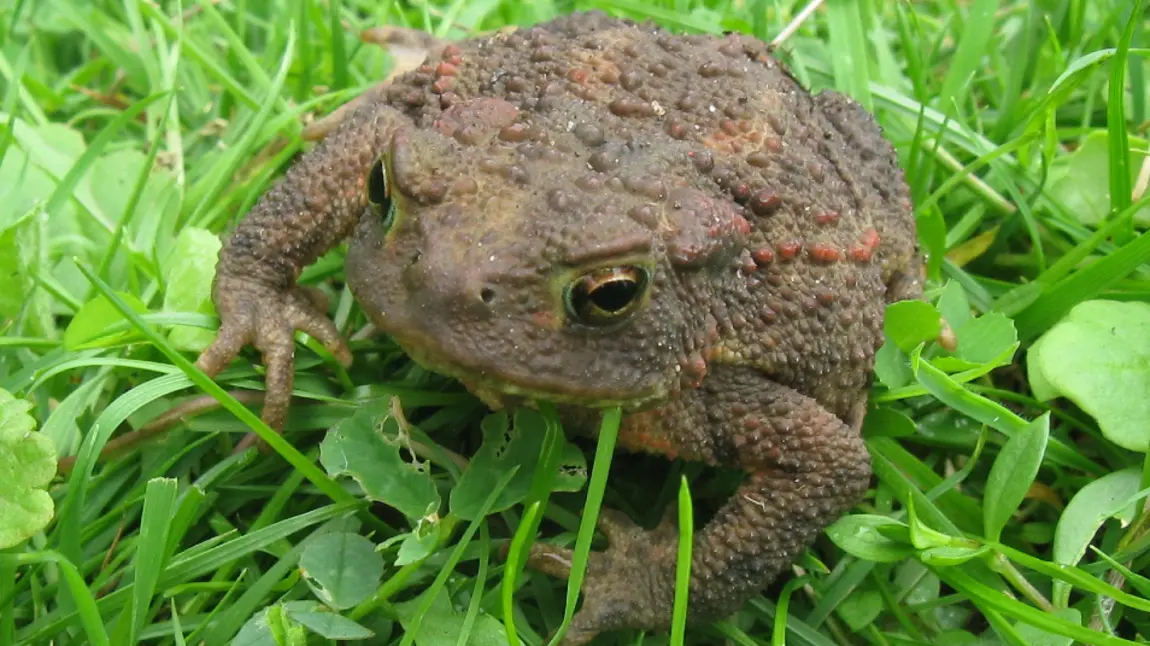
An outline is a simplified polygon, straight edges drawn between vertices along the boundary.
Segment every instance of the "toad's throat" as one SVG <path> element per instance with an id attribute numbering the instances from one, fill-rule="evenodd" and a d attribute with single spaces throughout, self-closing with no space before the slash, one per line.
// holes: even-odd
<path id="1" fill-rule="evenodd" d="M 627 410 L 641 409 L 665 400 L 669 394 L 662 384 L 646 389 L 621 390 L 598 387 L 592 384 L 573 381 L 560 382 L 543 379 L 526 371 L 516 372 L 474 360 L 451 355 L 419 331 L 406 331 L 402 333 L 387 331 L 405 353 L 413 360 L 426 369 L 458 380 L 473 394 L 494 410 L 511 408 L 525 400 L 538 400 L 590 408 L 605 408 L 619 406 Z"/>

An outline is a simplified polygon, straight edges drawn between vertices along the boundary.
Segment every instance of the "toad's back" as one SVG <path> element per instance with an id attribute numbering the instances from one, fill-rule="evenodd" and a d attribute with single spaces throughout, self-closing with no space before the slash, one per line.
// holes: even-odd
<path id="1" fill-rule="evenodd" d="M 489 156 L 474 169 L 475 159 L 438 158 L 439 169 L 462 176 L 498 173 L 522 189 L 580 201 L 602 193 L 621 192 L 655 203 L 675 199 L 677 187 L 688 187 L 730 203 L 751 225 L 734 272 L 679 273 L 682 288 L 700 316 L 682 363 L 685 383 L 698 383 L 710 362 L 753 366 L 821 402 L 850 424 L 856 419 L 881 335 L 883 305 L 890 300 L 917 296 L 920 290 L 911 203 L 896 157 L 868 113 L 833 91 L 812 96 L 800 87 L 757 39 L 735 33 L 721 38 L 672 34 L 649 24 L 636 24 L 592 13 L 570 15 L 533 28 L 448 45 L 432 54 L 423 66 L 399 78 L 387 91 L 385 101 L 408 116 L 417 128 L 438 130 L 465 145 L 482 142 Z M 483 130 L 484 116 L 475 114 L 476 99 L 495 98 L 486 119 L 499 129 L 493 141 Z M 499 217 L 478 203 L 463 212 L 475 218 Z M 499 114 L 513 105 L 517 115 Z"/>

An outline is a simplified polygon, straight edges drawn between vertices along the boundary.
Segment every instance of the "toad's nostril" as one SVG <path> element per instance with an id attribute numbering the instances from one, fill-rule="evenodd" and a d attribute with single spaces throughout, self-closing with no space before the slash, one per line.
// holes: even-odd
<path id="1" fill-rule="evenodd" d="M 495 299 L 497 294 L 496 294 L 495 290 L 489 287 L 484 287 L 480 292 L 480 297 L 482 301 L 486 304 L 491 304 Z"/>

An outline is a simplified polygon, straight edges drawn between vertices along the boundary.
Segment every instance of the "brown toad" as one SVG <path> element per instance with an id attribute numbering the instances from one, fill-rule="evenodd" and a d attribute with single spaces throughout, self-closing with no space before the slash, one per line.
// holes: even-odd
<path id="1" fill-rule="evenodd" d="M 214 294 L 223 323 L 216 343 L 200 357 L 199 366 L 215 375 L 249 342 L 262 351 L 267 368 L 264 420 L 279 430 L 286 416 L 292 386 L 294 329 L 312 334 L 344 362 L 351 356 L 335 327 L 295 283 L 303 267 L 348 237 L 347 282 L 369 317 L 421 364 L 458 379 L 493 407 L 539 398 L 558 403 L 574 429 L 593 429 L 604 406 L 624 406 L 621 447 L 746 470 L 743 486 L 695 536 L 690 603 L 692 618 L 715 618 L 731 613 L 784 569 L 824 527 L 855 504 L 869 485 L 869 458 L 859 435 L 886 303 L 922 294 L 912 207 L 895 155 L 868 114 L 840 94 L 809 95 L 751 36 L 682 36 L 593 13 L 572 15 L 528 29 L 442 46 L 425 63 L 360 101 L 313 151 L 304 156 L 243 220 L 221 253 Z M 671 522 L 649 533 L 609 512 L 602 525 L 612 545 L 590 563 L 582 607 L 564 643 L 581 644 L 601 631 L 627 627 L 658 629 L 670 624 L 677 539 Z M 569 552 L 539 544 L 532 565 L 560 576 L 567 572 Z"/>

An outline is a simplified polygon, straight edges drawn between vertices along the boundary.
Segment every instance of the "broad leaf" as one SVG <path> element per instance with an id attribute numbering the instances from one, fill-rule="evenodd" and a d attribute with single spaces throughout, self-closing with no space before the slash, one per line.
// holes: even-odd
<path id="1" fill-rule="evenodd" d="M 27 413 L 32 407 L 31 403 L 14 397 L 5 390 L 0 389 L 0 549 L 5 549 L 21 543 L 43 529 L 51 520 L 54 508 L 52 499 L 45 489 L 56 474 L 56 454 L 52 441 L 44 435 L 35 431 L 35 419 Z"/>
<path id="2" fill-rule="evenodd" d="M 360 535 L 346 532 L 320 535 L 309 542 L 300 556 L 299 567 L 309 587 L 324 604 L 334 609 L 344 609 L 352 607 L 367 599 L 378 587 L 382 578 L 384 567 L 382 556 L 376 551 L 373 543 Z"/>
<path id="3" fill-rule="evenodd" d="M 509 426 L 507 413 L 490 414 L 481 424 L 484 437 L 483 444 L 473 457 L 458 484 L 451 492 L 450 510 L 464 520 L 474 520 L 493 488 L 511 469 L 518 469 L 488 513 L 500 512 L 522 501 L 528 493 L 538 466 L 546 429 L 544 419 L 538 411 L 522 407 L 516 410 L 513 426 Z M 586 480 L 586 463 L 582 452 L 567 442 L 553 489 L 559 491 L 578 491 Z"/>
<path id="4" fill-rule="evenodd" d="M 1106 438 L 1127 449 L 1144 452 L 1150 447 L 1150 357 L 1150 303 L 1096 300 L 1080 303 L 1035 343 L 1028 352 L 1027 361 L 1028 374 L 1035 396 L 1044 402 L 1059 396 L 1068 398 L 1094 418 Z"/>
<path id="5" fill-rule="evenodd" d="M 359 483 L 367 497 L 394 507 L 410 519 L 417 520 L 437 512 L 441 503 L 440 495 L 430 474 L 428 464 L 416 458 L 410 448 L 410 439 L 387 410 L 389 403 L 385 397 L 359 407 L 353 415 L 343 420 L 329 431 L 321 444 L 320 461 L 331 476 L 348 475 Z"/>

